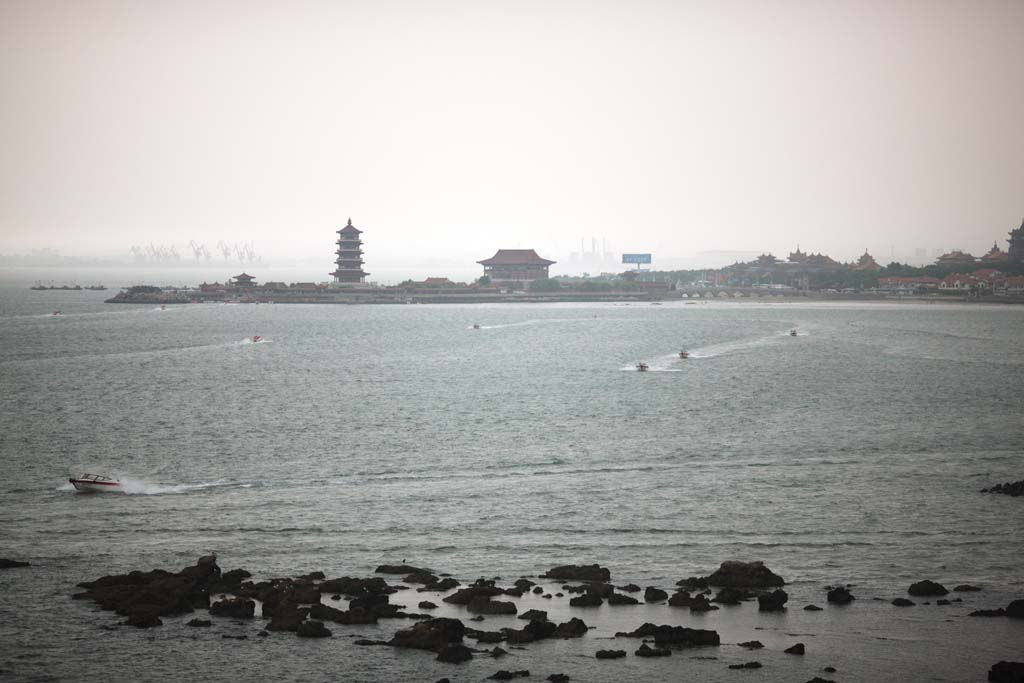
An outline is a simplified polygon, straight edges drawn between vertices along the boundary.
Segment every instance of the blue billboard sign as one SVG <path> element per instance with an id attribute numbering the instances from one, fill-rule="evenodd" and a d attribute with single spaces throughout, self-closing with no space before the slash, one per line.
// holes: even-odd
<path id="1" fill-rule="evenodd" d="M 622 254 L 622 264 L 652 264 L 652 255 L 648 253 L 638 253 L 636 254 Z"/>

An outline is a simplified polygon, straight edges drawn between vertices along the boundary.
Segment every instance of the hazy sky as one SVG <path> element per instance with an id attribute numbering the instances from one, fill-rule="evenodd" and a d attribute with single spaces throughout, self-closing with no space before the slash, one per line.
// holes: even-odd
<path id="1" fill-rule="evenodd" d="M 257 2 L 0 0 L 0 253 L 54 246 L 66 253 L 124 252 L 133 244 L 252 241 L 264 258 L 332 257 L 334 232 L 350 215 L 365 232 L 368 268 L 484 259 L 500 247 L 529 247 L 562 262 L 583 236 L 603 238 L 617 251 L 652 251 L 656 262 L 708 250 L 771 250 L 783 256 L 796 244 L 847 260 L 869 247 L 882 261 L 918 247 L 984 250 L 1022 220 L 1024 208 L 1024 0 L 678 1 Z"/>

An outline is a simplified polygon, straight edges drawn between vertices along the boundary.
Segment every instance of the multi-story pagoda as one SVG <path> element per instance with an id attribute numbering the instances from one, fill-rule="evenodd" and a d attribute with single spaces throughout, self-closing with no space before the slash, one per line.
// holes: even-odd
<path id="1" fill-rule="evenodd" d="M 863 255 L 861 255 L 856 263 L 852 267 L 853 270 L 866 271 L 877 271 L 883 269 L 870 254 L 866 249 Z"/>
<path id="2" fill-rule="evenodd" d="M 1022 220 L 1021 226 L 1009 233 L 1009 238 L 1008 260 L 1015 262 L 1024 262 L 1024 220 Z"/>
<path id="3" fill-rule="evenodd" d="M 336 270 L 330 274 L 336 284 L 359 284 L 365 282 L 365 277 L 370 274 L 363 271 L 361 231 L 353 226 L 351 218 L 349 218 L 347 225 L 336 232 L 339 236 L 336 242 Z"/>
<path id="4" fill-rule="evenodd" d="M 1008 254 L 999 249 L 998 244 L 994 243 L 992 248 L 984 255 L 979 258 L 982 263 L 1001 263 L 1008 260 Z"/>

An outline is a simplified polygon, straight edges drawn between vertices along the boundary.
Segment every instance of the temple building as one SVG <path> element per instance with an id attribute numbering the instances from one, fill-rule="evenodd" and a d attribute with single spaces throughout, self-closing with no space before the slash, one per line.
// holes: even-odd
<path id="1" fill-rule="evenodd" d="M 532 249 L 499 249 L 492 257 L 476 262 L 484 266 L 484 275 L 490 277 L 493 283 L 528 283 L 538 279 L 544 279 L 549 277 L 548 272 L 549 266 L 556 262 L 541 257 Z"/>
<path id="2" fill-rule="evenodd" d="M 788 257 L 788 262 L 793 263 L 801 263 L 805 262 L 807 258 L 807 254 L 801 251 L 798 243 L 796 252 L 791 252 Z"/>
<path id="3" fill-rule="evenodd" d="M 957 266 L 974 264 L 976 260 L 974 256 L 959 250 L 954 250 L 938 257 L 936 260 L 937 265 L 944 266 Z"/>
<path id="4" fill-rule="evenodd" d="M 1024 262 L 1024 220 L 1022 220 L 1021 226 L 1009 233 L 1009 238 L 1008 260 L 1015 262 Z"/>
<path id="5" fill-rule="evenodd" d="M 330 274 L 334 279 L 334 284 L 359 284 L 365 282 L 365 277 L 370 274 L 363 271 L 362 244 L 360 236 L 362 231 L 354 227 L 350 217 L 346 226 L 337 231 L 339 236 L 336 242 L 336 270 Z"/>
<path id="6" fill-rule="evenodd" d="M 1008 254 L 999 249 L 997 243 L 994 243 L 991 250 L 980 258 L 981 263 L 1001 263 L 1008 260 Z"/>
<path id="7" fill-rule="evenodd" d="M 233 277 L 230 284 L 236 287 L 246 288 L 255 286 L 255 277 L 244 272 Z"/>
<path id="8" fill-rule="evenodd" d="M 852 267 L 853 270 L 866 271 L 880 271 L 882 268 L 869 253 L 866 249 L 864 254 L 860 256 L 856 264 Z"/>

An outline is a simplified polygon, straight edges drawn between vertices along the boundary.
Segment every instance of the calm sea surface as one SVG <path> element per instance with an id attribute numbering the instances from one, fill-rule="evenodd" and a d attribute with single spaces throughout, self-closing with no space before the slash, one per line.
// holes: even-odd
<path id="1" fill-rule="evenodd" d="M 0 677 L 14 680 L 199 679 L 480 681 L 498 669 L 530 668 L 536 681 L 561 671 L 578 680 L 807 680 L 831 663 L 836 680 L 980 680 L 994 661 L 1024 657 L 1024 624 L 1003 619 L 967 619 L 966 612 L 1024 597 L 1024 506 L 1020 499 L 979 494 L 980 487 L 1024 477 L 1024 307 L 906 304 L 827 305 L 767 303 L 414 306 L 201 305 L 170 307 L 104 305 L 105 292 L 39 292 L 0 288 L 0 556 L 29 560 L 33 568 L 0 572 Z M 437 663 L 426 653 L 355 647 L 347 636 L 385 637 L 408 622 L 335 628 L 335 638 L 312 642 L 281 636 L 223 641 L 221 633 L 255 633 L 263 623 L 226 625 L 197 635 L 174 618 L 159 629 L 106 631 L 118 618 L 68 598 L 77 582 L 131 569 L 180 568 L 212 550 L 224 568 L 245 567 L 261 578 L 323 570 L 328 576 L 369 575 L 378 563 L 405 560 L 459 577 L 535 575 L 556 564 L 598 562 L 612 569 L 614 582 L 669 587 L 686 576 L 707 574 L 725 559 L 762 560 L 788 580 L 793 609 L 781 616 L 759 615 L 751 604 L 698 617 L 665 606 L 570 611 L 564 601 L 520 600 L 520 610 L 536 606 L 561 619 L 579 615 L 597 628 L 581 640 L 538 644 L 499 662 L 479 658 L 461 667 Z M 638 645 L 597 639 L 646 621 L 715 627 L 727 644 L 705 656 L 597 663 L 595 649 Z M 920 578 L 984 586 L 959 605 L 898 610 L 887 603 Z M 65 480 L 87 470 L 127 480 L 131 495 L 76 495 Z M 824 601 L 823 585 L 852 582 L 857 604 L 810 614 L 797 608 Z M 725 664 L 756 658 L 766 665 L 760 672 L 729 672 Z M 769 646 L 754 657 L 733 644 L 754 637 Z M 780 653 L 797 639 L 808 645 L 803 659 Z M 515 624 L 513 618 L 489 617 L 486 629 Z M 651 364 L 648 374 L 632 370 L 639 359 Z M 455 607 L 437 613 L 465 618 Z"/>

